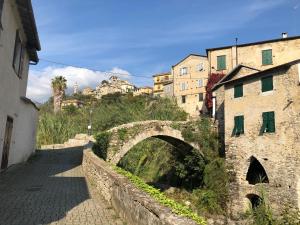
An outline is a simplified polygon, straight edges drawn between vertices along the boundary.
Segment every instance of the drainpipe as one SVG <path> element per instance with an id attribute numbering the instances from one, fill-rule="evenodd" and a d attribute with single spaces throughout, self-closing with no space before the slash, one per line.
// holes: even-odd
<path id="1" fill-rule="evenodd" d="M 216 112 L 216 98 L 214 95 L 212 98 L 213 107 L 212 112 L 212 118 L 217 119 L 215 118 Z"/>

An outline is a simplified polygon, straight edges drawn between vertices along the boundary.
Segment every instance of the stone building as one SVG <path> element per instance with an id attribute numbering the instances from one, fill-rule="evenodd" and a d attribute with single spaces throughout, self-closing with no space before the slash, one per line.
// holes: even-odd
<path id="1" fill-rule="evenodd" d="M 93 88 L 87 87 L 83 89 L 82 90 L 82 95 L 89 96 L 95 96 L 95 90 L 91 89 Z"/>
<path id="2" fill-rule="evenodd" d="M 224 90 L 224 103 L 225 145 L 226 158 L 228 165 L 232 167 L 235 177 L 230 185 L 230 197 L 231 201 L 229 205 L 230 211 L 233 217 L 236 217 L 247 209 L 251 203 L 254 208 L 257 205 L 261 196 L 260 189 L 261 185 L 265 189 L 272 208 L 277 212 L 281 211 L 286 203 L 291 203 L 296 207 L 300 208 L 300 92 L 300 59 L 298 60 L 276 66 L 262 71 L 257 71 L 246 68 L 245 70 L 241 67 L 241 72 L 232 73 L 221 85 Z M 250 73 L 243 73 L 248 70 Z"/>
<path id="3" fill-rule="evenodd" d="M 173 81 L 169 81 L 164 83 L 163 84 L 163 97 L 172 98 L 174 97 L 174 85 Z"/>
<path id="4" fill-rule="evenodd" d="M 208 68 L 210 73 L 222 73 L 226 74 L 233 70 L 236 66 L 240 64 L 261 70 L 263 70 L 300 58 L 300 36 L 288 37 L 284 32 L 282 38 L 249 43 L 227 46 L 206 49 L 209 64 Z"/>
<path id="5" fill-rule="evenodd" d="M 163 96 L 164 89 L 163 88 L 163 84 L 166 82 L 168 82 L 174 78 L 170 72 L 166 72 L 164 73 L 160 73 L 153 76 L 154 85 L 153 88 L 153 95 L 158 97 Z"/>
<path id="6" fill-rule="evenodd" d="M 261 70 L 265 70 L 300 58 L 300 36 L 287 37 L 287 34 L 283 34 L 282 38 L 243 44 L 228 46 L 206 49 L 209 62 L 209 73 L 222 73 L 226 75 L 213 89 L 214 95 L 213 101 L 214 103 L 212 116 L 215 117 L 218 122 L 218 127 L 221 139 L 224 139 L 224 87 L 222 84 L 226 82 L 229 78 L 235 74 L 249 74 Z"/>
<path id="7" fill-rule="evenodd" d="M 152 95 L 153 93 L 153 88 L 148 86 L 144 86 L 144 87 L 137 88 L 133 93 L 134 96 L 145 95 Z"/>
<path id="8" fill-rule="evenodd" d="M 133 92 L 135 90 L 135 86 L 129 83 L 128 81 L 119 79 L 117 76 L 111 76 L 108 81 L 104 80 L 101 84 L 96 87 L 96 98 L 101 99 L 102 96 L 109 94 L 120 93 L 124 94 Z"/>
<path id="9" fill-rule="evenodd" d="M 9 166 L 26 160 L 35 151 L 36 135 L 36 130 L 38 119 L 38 108 L 30 99 L 26 98 L 29 64 L 37 64 L 39 60 L 37 53 L 41 48 L 34 18 L 32 6 L 30 0 L 0 0 L 0 75 L 1 79 L 0 86 L 0 157 L 1 170 L 5 169 Z"/>
<path id="10" fill-rule="evenodd" d="M 208 64 L 207 57 L 205 56 L 194 54 L 190 54 L 182 60 L 172 67 L 173 82 L 174 96 L 179 106 L 192 116 L 198 116 L 202 112 L 206 112 L 204 101 L 205 93 L 206 93 L 205 88 L 208 78 Z"/>

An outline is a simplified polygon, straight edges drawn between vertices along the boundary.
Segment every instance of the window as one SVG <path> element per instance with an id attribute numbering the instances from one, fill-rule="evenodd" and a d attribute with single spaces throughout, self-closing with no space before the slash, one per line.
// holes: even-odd
<path id="1" fill-rule="evenodd" d="M 184 67 L 180 69 L 180 75 L 184 75 L 187 74 L 187 67 Z"/>
<path id="2" fill-rule="evenodd" d="M 14 49 L 13 62 L 13 67 L 18 76 L 21 77 L 21 70 L 24 59 L 24 54 L 21 41 L 19 34 L 19 31 L 17 31 L 16 34 L 15 45 Z"/>
<path id="3" fill-rule="evenodd" d="M 203 79 L 199 79 L 201 80 L 198 80 L 198 87 L 203 87 Z"/>
<path id="4" fill-rule="evenodd" d="M 262 114 L 263 120 L 262 132 L 265 133 L 274 133 L 275 131 L 275 114 L 272 110 L 272 112 L 265 112 Z"/>
<path id="5" fill-rule="evenodd" d="M 196 70 L 199 71 L 204 71 L 204 67 L 203 63 L 199 63 L 201 64 L 198 64 Z"/>
<path id="6" fill-rule="evenodd" d="M 186 96 L 182 96 L 182 102 L 183 104 L 186 103 Z"/>
<path id="7" fill-rule="evenodd" d="M 267 49 L 269 50 L 262 50 L 262 65 L 271 65 L 273 63 L 272 60 L 272 49 Z"/>
<path id="8" fill-rule="evenodd" d="M 224 55 L 220 56 L 217 56 L 217 70 L 225 70 L 226 68 L 226 56 Z"/>
<path id="9" fill-rule="evenodd" d="M 198 94 L 199 102 L 202 102 L 204 98 L 204 97 L 203 93 L 200 93 Z"/>
<path id="10" fill-rule="evenodd" d="M 181 88 L 182 92 L 183 90 L 187 90 L 188 88 L 188 83 L 181 83 Z"/>
<path id="11" fill-rule="evenodd" d="M 233 135 L 238 136 L 241 134 L 244 134 L 244 116 L 235 116 L 234 119 L 234 126 Z"/>
<path id="12" fill-rule="evenodd" d="M 2 14 L 4 2 L 4 0 L 0 0 L 0 29 L 3 29 L 2 20 Z"/>
<path id="13" fill-rule="evenodd" d="M 270 77 L 265 77 L 261 79 L 262 88 L 262 92 L 270 91 L 273 90 L 273 76 L 268 76 Z"/>
<path id="14" fill-rule="evenodd" d="M 169 76 L 165 76 L 164 79 L 165 80 L 169 80 Z"/>
<path id="15" fill-rule="evenodd" d="M 234 98 L 238 98 L 243 96 L 243 84 L 237 84 L 239 85 L 235 85 L 234 88 Z"/>

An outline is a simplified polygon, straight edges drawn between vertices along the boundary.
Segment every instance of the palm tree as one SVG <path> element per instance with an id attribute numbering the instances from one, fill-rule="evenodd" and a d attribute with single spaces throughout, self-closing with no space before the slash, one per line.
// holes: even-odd
<path id="1" fill-rule="evenodd" d="M 61 110 L 61 106 L 63 99 L 63 98 L 65 94 L 65 90 L 67 87 L 67 80 L 62 76 L 55 76 L 57 77 L 53 78 L 51 83 L 53 94 L 54 109 L 54 113 L 56 113 L 60 111 Z"/>

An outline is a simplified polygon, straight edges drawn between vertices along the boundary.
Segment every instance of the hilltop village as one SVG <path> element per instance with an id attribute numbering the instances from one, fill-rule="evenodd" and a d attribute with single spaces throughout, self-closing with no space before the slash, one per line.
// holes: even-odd
<path id="1" fill-rule="evenodd" d="M 203 54 L 192 53 L 173 63 L 167 70 L 152 75 L 153 85 L 138 87 L 114 73 L 108 80 L 103 80 L 95 89 L 88 87 L 81 88 L 76 82 L 72 94 L 66 96 L 67 80 L 58 73 L 51 81 L 52 95 L 47 102 L 38 106 L 27 95 L 29 68 L 38 64 L 41 46 L 31 0 L 0 0 L 0 154 L 0 225 L 29 225 L 33 224 L 148 225 L 300 225 L 300 36 L 289 36 L 285 32 L 278 38 L 224 46 L 210 46 L 206 49 L 199 49 Z"/>

